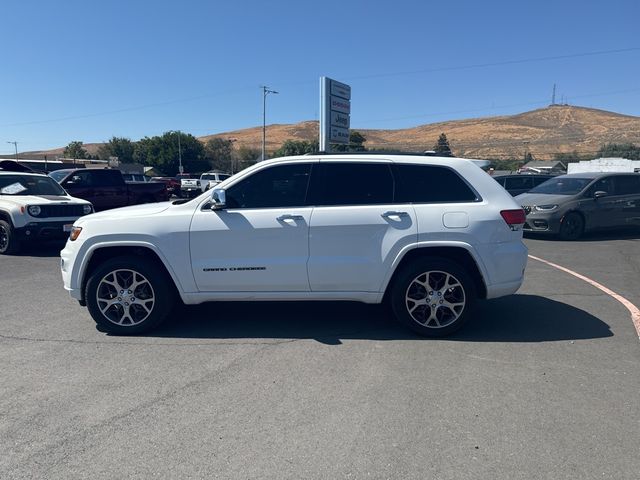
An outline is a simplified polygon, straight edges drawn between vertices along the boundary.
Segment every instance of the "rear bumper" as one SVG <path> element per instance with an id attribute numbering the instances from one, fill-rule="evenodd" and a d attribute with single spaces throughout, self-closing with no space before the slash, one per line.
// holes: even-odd
<path id="1" fill-rule="evenodd" d="M 528 250 L 522 241 L 518 240 L 517 242 L 510 242 L 487 244 L 480 247 L 484 264 L 486 268 L 485 284 L 487 291 L 487 299 L 495 298 L 515 293 L 523 283 L 525 269 L 527 264 L 528 254 Z"/>

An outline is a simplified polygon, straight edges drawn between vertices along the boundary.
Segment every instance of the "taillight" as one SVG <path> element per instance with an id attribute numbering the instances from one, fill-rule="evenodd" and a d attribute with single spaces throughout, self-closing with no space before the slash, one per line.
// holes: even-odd
<path id="1" fill-rule="evenodd" d="M 505 221 L 509 226 L 524 224 L 526 220 L 526 215 L 523 209 L 516 209 L 512 210 L 504 210 L 500 212 L 501 215 Z"/>

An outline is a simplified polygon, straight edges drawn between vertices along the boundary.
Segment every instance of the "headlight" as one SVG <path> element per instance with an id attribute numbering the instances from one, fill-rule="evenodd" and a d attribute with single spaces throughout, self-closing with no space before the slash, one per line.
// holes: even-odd
<path id="1" fill-rule="evenodd" d="M 34 205 L 28 207 L 28 213 L 32 216 L 36 217 L 40 215 L 41 211 L 41 210 L 40 206 Z"/>
<path id="2" fill-rule="evenodd" d="M 69 237 L 71 241 L 75 241 L 77 239 L 81 232 L 83 227 L 73 226 L 70 233 L 70 237 Z"/>
<path id="3" fill-rule="evenodd" d="M 83 205 L 83 213 L 86 214 L 90 214 L 92 211 L 92 206 L 88 204 L 84 204 L 86 205 Z"/>
<path id="4" fill-rule="evenodd" d="M 537 205 L 533 207 L 535 211 L 544 212 L 550 212 L 555 210 L 559 207 L 558 206 L 557 204 L 554 204 L 550 205 Z"/>

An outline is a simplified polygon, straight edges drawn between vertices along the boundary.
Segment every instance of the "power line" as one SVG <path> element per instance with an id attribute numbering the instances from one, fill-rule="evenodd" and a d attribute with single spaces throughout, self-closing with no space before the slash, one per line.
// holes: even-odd
<path id="1" fill-rule="evenodd" d="M 382 73 L 378 74 L 344 77 L 344 80 L 349 80 L 378 78 L 426 73 L 463 70 L 481 68 L 510 65 L 540 62 L 585 57 L 640 51 L 640 47 L 630 47 L 630 48 L 607 50 L 584 52 L 571 54 L 541 57 L 535 57 L 523 59 L 484 63 L 444 67 L 439 67 L 409 71 Z"/>
<path id="2" fill-rule="evenodd" d="M 448 115 L 466 113 L 476 113 L 499 109 L 514 108 L 519 107 L 541 105 L 549 105 L 546 100 L 541 99 L 539 100 L 506 105 L 490 106 L 480 108 L 431 113 L 427 114 L 419 114 L 408 116 L 387 118 L 383 119 L 376 119 L 370 120 L 364 123 L 365 125 L 377 122 L 381 122 L 413 119 L 433 117 L 444 115 Z M 577 95 L 570 97 L 574 99 L 593 98 L 598 97 L 614 95 L 640 92 L 640 88 L 629 89 L 612 91 L 581 95 Z"/>
<path id="3" fill-rule="evenodd" d="M 343 77 L 344 80 L 358 80 L 430 73 L 462 70 L 531 63 L 585 57 L 640 51 L 640 47 L 626 48 L 576 53 L 572 54 L 509 60 L 494 62 L 431 68 L 411 71 L 389 72 L 375 74 Z M 239 89 L 172 100 L 152 103 L 93 113 L 40 120 L 5 124 L 0 125 L 0 127 L 11 127 L 50 123 L 88 118 L 127 112 L 162 106 L 182 103 L 209 98 L 228 95 L 232 93 L 239 93 L 247 91 L 254 87 L 244 87 Z M 298 85 L 316 83 L 315 79 L 296 82 L 286 82 L 282 85 Z"/>

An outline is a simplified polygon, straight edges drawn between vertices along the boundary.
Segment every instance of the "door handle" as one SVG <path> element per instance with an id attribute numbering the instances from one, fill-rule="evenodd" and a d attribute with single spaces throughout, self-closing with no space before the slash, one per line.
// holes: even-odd
<path id="1" fill-rule="evenodd" d="M 303 216 L 301 215 L 300 215 L 285 214 L 278 217 L 277 218 L 278 221 L 295 220 L 303 220 Z"/>
<path id="2" fill-rule="evenodd" d="M 385 218 L 386 218 L 394 216 L 401 217 L 407 217 L 408 215 L 408 213 L 404 211 L 386 211 L 388 212 L 384 212 L 381 216 Z"/>

